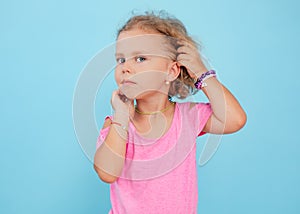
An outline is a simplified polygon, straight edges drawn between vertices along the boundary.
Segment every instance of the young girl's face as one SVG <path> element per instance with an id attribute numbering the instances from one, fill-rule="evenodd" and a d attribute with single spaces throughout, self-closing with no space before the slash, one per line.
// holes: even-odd
<path id="1" fill-rule="evenodd" d="M 119 34 L 116 47 L 116 57 L 117 65 L 115 69 L 115 79 L 122 93 L 130 99 L 138 99 L 148 95 L 153 95 L 156 93 L 161 93 L 168 94 L 169 87 L 166 83 L 166 81 L 170 81 L 169 72 L 171 67 L 174 62 L 171 60 L 169 51 L 166 47 L 166 42 L 163 36 L 157 33 L 151 33 L 138 29 L 132 29 L 134 30 L 124 31 Z"/>

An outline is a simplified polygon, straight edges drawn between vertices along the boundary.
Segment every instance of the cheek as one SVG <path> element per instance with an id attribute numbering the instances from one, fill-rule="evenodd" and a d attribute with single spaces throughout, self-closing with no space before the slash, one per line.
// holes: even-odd
<path id="1" fill-rule="evenodd" d="M 162 84 L 166 78 L 166 74 L 164 72 L 160 72 L 154 71 L 156 72 L 144 72 L 139 74 L 135 76 L 136 81 L 140 83 L 139 84 L 141 87 L 151 89 L 151 88 L 154 89 L 161 87 Z"/>
<path id="2" fill-rule="evenodd" d="M 121 74 L 119 70 L 118 72 L 117 68 L 114 73 L 114 77 L 117 84 L 119 87 L 121 80 Z"/>

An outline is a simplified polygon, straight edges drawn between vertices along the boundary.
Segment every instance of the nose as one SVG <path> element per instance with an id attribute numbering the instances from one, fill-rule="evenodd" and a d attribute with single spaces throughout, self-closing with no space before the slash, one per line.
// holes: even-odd
<path id="1" fill-rule="evenodd" d="M 122 72 L 123 74 L 128 73 L 132 73 L 132 66 L 130 62 L 130 60 L 126 60 L 122 65 Z"/>

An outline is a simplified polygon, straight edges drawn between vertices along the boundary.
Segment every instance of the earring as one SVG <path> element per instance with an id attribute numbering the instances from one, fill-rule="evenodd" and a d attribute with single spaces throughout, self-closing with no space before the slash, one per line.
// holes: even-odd
<path id="1" fill-rule="evenodd" d="M 165 83 L 167 85 L 171 84 L 170 83 L 170 82 L 166 80 Z"/>

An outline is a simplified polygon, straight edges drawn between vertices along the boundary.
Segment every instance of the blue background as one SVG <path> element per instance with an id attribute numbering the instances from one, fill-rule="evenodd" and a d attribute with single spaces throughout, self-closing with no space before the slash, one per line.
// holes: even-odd
<path id="1" fill-rule="evenodd" d="M 1 170 L 0 183 L 0 213 L 107 213 L 110 207 L 109 186 L 98 179 L 91 163 L 82 150 L 75 136 L 72 118 L 72 99 L 77 80 L 83 68 L 98 51 L 114 41 L 117 28 L 129 17 L 133 8 L 140 12 L 150 9 L 164 9 L 178 18 L 185 24 L 190 33 L 200 39 L 204 45 L 206 54 L 211 60 L 219 75 L 219 79 L 233 92 L 247 112 L 248 118 L 247 124 L 240 132 L 224 136 L 216 155 L 204 166 L 199 168 L 199 213 L 209 214 L 224 213 L 236 214 L 245 213 L 300 213 L 300 174 L 299 165 L 300 159 L 299 124 L 299 69 L 300 29 L 299 0 L 254 0 L 166 1 L 108 1 L 104 3 L 97 1 L 33 1 L 12 1 L 0 2 L 0 117 L 0 161 Z M 96 103 L 96 119 L 100 127 L 104 116 L 110 111 L 109 98 L 113 85 L 104 82 L 104 95 Z M 198 150 L 203 145 L 204 139 L 199 139 Z"/>

